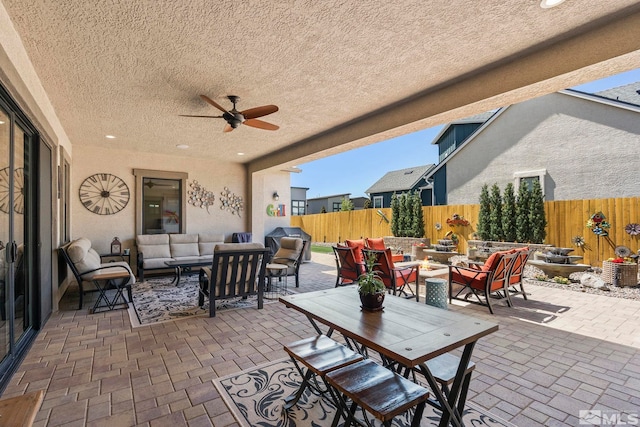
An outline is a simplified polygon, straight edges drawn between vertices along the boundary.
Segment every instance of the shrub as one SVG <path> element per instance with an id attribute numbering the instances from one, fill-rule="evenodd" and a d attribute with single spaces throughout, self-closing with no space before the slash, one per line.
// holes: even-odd
<path id="1" fill-rule="evenodd" d="M 529 223 L 531 231 L 530 241 L 533 243 L 543 243 L 546 236 L 546 220 L 544 208 L 544 197 L 539 181 L 534 181 L 530 196 Z"/>
<path id="2" fill-rule="evenodd" d="M 504 238 L 502 227 L 502 199 L 499 188 L 497 184 L 493 184 L 491 190 L 490 199 L 490 203 L 491 209 L 489 218 L 490 232 L 490 239 L 496 241 L 502 241 Z"/>
<path id="3" fill-rule="evenodd" d="M 503 199 L 502 224 L 503 234 L 505 241 L 516 241 L 516 201 L 514 191 L 513 183 L 508 183 L 504 190 Z"/>
<path id="4" fill-rule="evenodd" d="M 481 240 L 490 240 L 490 224 L 489 222 L 491 207 L 488 186 L 486 183 L 482 187 L 479 200 L 480 206 L 478 220 L 477 229 L 476 233 Z"/>
<path id="5" fill-rule="evenodd" d="M 531 232 L 529 222 L 530 193 L 526 185 L 520 185 L 518 193 L 518 197 L 516 203 L 516 238 L 518 242 L 522 243 L 531 242 Z"/>
<path id="6" fill-rule="evenodd" d="M 354 210 L 354 205 L 352 201 L 347 197 L 344 197 L 341 202 L 341 211 L 349 211 Z"/>

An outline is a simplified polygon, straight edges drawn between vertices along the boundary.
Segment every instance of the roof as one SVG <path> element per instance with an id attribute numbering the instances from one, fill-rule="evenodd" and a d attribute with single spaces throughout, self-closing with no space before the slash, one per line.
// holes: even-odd
<path id="1" fill-rule="evenodd" d="M 487 121 L 490 117 L 494 115 L 497 110 L 493 110 L 467 117 L 459 120 L 453 121 L 445 125 L 441 130 L 434 138 L 430 144 L 437 144 L 440 139 L 445 133 L 448 129 L 454 125 L 461 124 L 477 123 L 481 124 Z"/>
<path id="2" fill-rule="evenodd" d="M 624 102 L 631 104 L 640 106 L 640 82 L 636 82 L 599 92 L 595 92 L 595 95 Z"/>
<path id="3" fill-rule="evenodd" d="M 307 201 L 321 200 L 339 197 L 347 197 L 351 195 L 351 193 L 340 193 L 342 194 L 338 194 L 323 196 L 312 198 L 307 198 Z"/>
<path id="4" fill-rule="evenodd" d="M 432 164 L 419 166 L 388 172 L 368 189 L 365 192 L 369 194 L 387 192 L 408 190 L 412 188 L 436 165 Z"/>

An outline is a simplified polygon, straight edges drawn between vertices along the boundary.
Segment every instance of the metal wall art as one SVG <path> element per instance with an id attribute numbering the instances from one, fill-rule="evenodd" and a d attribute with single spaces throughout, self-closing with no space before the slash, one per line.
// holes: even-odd
<path id="1" fill-rule="evenodd" d="M 199 184 L 197 180 L 193 180 L 189 185 L 188 196 L 187 202 L 195 207 L 206 208 L 209 214 L 209 206 L 213 206 L 215 199 L 214 193 L 207 190 Z"/>
<path id="2" fill-rule="evenodd" d="M 229 190 L 228 187 L 224 187 L 224 191 L 221 192 L 220 201 L 220 209 L 229 211 L 233 214 L 237 214 L 240 218 L 240 213 L 243 209 L 243 202 L 242 197 L 236 195 Z"/>

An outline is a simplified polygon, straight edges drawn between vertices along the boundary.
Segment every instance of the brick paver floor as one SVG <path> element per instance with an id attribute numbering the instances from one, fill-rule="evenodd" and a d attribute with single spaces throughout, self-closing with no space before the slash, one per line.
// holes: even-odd
<path id="1" fill-rule="evenodd" d="M 283 344 L 315 334 L 305 316 L 274 302 L 260 310 L 252 308 L 219 312 L 215 318 L 193 317 L 156 325 L 132 328 L 126 310 L 89 315 L 86 310 L 75 310 L 78 297 L 70 293 L 63 298 L 61 311 L 53 314 L 11 381 L 2 397 L 8 397 L 39 389 L 46 390 L 45 399 L 36 419 L 35 426 L 232 426 L 237 424 L 210 381 L 214 378 L 284 357 Z M 604 297 L 529 285 L 530 298 L 527 302 L 516 296 L 515 308 L 498 306 L 493 316 L 483 307 L 456 302 L 450 309 L 498 322 L 501 330 L 478 341 L 474 354 L 477 366 L 471 385 L 469 400 L 519 426 L 579 425 L 578 411 L 592 409 L 639 414 L 640 407 L 640 302 Z M 301 266 L 301 287 L 295 291 L 305 292 L 333 287 L 335 283 L 333 256 L 313 253 L 313 261 Z"/>

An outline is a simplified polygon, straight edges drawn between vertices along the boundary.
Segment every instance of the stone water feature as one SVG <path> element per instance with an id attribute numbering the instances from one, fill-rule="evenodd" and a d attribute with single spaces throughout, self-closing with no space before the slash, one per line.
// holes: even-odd
<path id="1" fill-rule="evenodd" d="M 589 265 L 576 263 L 584 257 L 569 254 L 575 249 L 571 248 L 551 248 L 544 252 L 536 252 L 533 259 L 529 259 L 528 264 L 538 268 L 544 272 L 547 276 L 552 277 L 558 276 L 567 277 L 572 273 L 584 271 L 591 267 Z"/>

